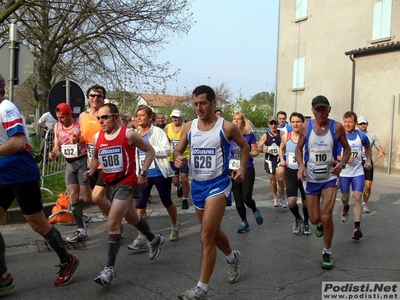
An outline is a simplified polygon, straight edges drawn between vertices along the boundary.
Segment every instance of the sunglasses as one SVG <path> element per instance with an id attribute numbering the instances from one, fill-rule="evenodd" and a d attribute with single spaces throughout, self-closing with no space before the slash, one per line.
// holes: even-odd
<path id="1" fill-rule="evenodd" d="M 275 122 L 272 122 L 268 124 L 272 125 L 277 125 L 277 123 Z"/>
<path id="2" fill-rule="evenodd" d="M 368 123 L 363 123 L 365 122 L 361 123 L 358 123 L 358 125 L 366 125 Z"/>
<path id="3" fill-rule="evenodd" d="M 103 98 L 105 96 L 102 94 L 89 94 L 90 97 L 95 98 L 95 97 L 99 98 Z"/>
<path id="4" fill-rule="evenodd" d="M 103 120 L 103 121 L 108 119 L 112 116 L 116 114 L 114 113 L 110 113 L 112 114 L 107 114 L 99 116 L 97 116 L 97 118 L 99 121 L 102 120 Z"/>

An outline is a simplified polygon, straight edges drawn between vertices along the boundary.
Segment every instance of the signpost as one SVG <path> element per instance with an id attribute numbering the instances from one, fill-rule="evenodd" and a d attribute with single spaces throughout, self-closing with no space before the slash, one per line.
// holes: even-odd
<path id="1" fill-rule="evenodd" d="M 9 32 L 10 38 L 10 42 L 7 42 L 0 46 L 0 73 L 6 76 L 9 75 L 8 81 L 9 83 L 9 93 L 10 101 L 14 102 L 13 101 L 14 97 L 14 85 L 20 85 L 24 83 L 33 73 L 34 69 L 34 57 L 26 45 L 19 43 L 17 29 L 15 24 L 11 24 Z"/>

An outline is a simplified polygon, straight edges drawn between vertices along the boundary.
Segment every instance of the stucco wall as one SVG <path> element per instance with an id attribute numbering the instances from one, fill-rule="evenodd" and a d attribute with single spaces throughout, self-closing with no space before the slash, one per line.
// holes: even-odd
<path id="1" fill-rule="evenodd" d="M 332 108 L 330 117 L 341 121 L 344 112 L 351 109 L 352 62 L 344 52 L 377 45 L 372 40 L 373 6 L 377 0 L 363 0 L 362 5 L 357 1 L 340 0 L 330 1 L 308 1 L 308 19 L 295 23 L 295 12 L 296 0 L 280 0 L 280 20 L 279 29 L 277 85 L 277 110 L 284 110 L 289 114 L 296 110 L 307 116 L 311 115 L 311 99 L 319 94 L 325 95 L 330 101 Z M 399 79 L 399 52 L 393 52 L 389 54 L 371 55 L 356 59 L 355 103 L 354 110 L 357 114 L 366 116 L 370 124 L 369 129 L 378 135 L 382 145 L 388 154 L 392 106 L 392 95 L 396 96 L 396 113 L 394 121 L 395 130 L 393 144 L 392 172 L 400 174 L 400 148 L 399 144 L 400 124 L 398 112 L 400 88 Z M 292 91 L 293 69 L 293 60 L 299 57 L 306 57 L 305 78 L 305 88 L 301 91 Z M 400 41 L 400 1 L 393 1 L 392 14 L 391 39 L 385 42 Z M 375 163 L 378 169 L 386 172 L 388 164 L 388 158 L 378 160 L 374 149 Z"/>

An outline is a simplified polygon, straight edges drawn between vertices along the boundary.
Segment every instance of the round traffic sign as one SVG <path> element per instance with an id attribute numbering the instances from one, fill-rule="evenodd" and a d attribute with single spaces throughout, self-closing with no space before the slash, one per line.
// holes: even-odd
<path id="1" fill-rule="evenodd" d="M 48 104 L 49 110 L 53 117 L 57 119 L 55 109 L 59 103 L 67 103 L 67 99 L 66 80 L 59 82 L 52 87 L 48 96 Z M 69 81 L 70 87 L 69 86 L 70 92 L 70 101 L 69 103 L 73 111 L 73 115 L 76 119 L 79 115 L 84 110 L 85 106 L 85 97 L 84 93 L 78 84 L 72 81 Z"/>

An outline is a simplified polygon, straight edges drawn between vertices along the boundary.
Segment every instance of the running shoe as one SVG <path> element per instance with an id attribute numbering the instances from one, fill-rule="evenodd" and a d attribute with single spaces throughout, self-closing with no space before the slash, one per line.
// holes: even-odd
<path id="1" fill-rule="evenodd" d="M 246 222 L 242 222 L 241 226 L 238 228 L 237 232 L 240 233 L 244 233 L 248 231 L 249 231 L 249 224 Z"/>
<path id="2" fill-rule="evenodd" d="M 311 231 L 310 226 L 308 222 L 306 222 L 304 223 L 304 227 L 303 234 L 306 235 L 310 235 L 311 233 Z"/>
<path id="3" fill-rule="evenodd" d="M 70 254 L 70 262 L 57 265 L 55 266 L 60 268 L 59 272 L 58 273 L 59 275 L 55 282 L 55 285 L 60 286 L 66 285 L 69 284 L 72 279 L 74 271 L 76 270 L 79 265 L 79 260 L 72 254 Z"/>
<path id="4" fill-rule="evenodd" d="M 131 244 L 126 247 L 130 250 L 139 251 L 148 250 L 148 244 L 146 238 L 141 238 L 137 237 Z"/>
<path id="5" fill-rule="evenodd" d="M 178 299 L 183 300 L 207 300 L 208 298 L 206 294 L 204 294 L 200 288 L 196 286 L 192 289 L 188 290 L 185 292 L 179 295 L 178 294 Z"/>
<path id="6" fill-rule="evenodd" d="M 14 288 L 15 287 L 13 278 L 11 274 L 9 272 L 6 277 L 7 278 L 0 278 L 0 293 L 6 292 Z"/>
<path id="7" fill-rule="evenodd" d="M 332 254 L 331 254 L 324 252 L 322 255 L 322 263 L 321 265 L 322 269 L 329 270 L 331 270 L 333 267 L 333 258 Z"/>
<path id="8" fill-rule="evenodd" d="M 241 258 L 241 254 L 239 251 L 235 250 L 234 249 L 235 258 L 236 258 L 232 263 L 228 263 L 228 269 L 227 273 L 228 275 L 228 279 L 230 283 L 236 283 L 238 280 L 240 275 L 239 266 Z"/>
<path id="9" fill-rule="evenodd" d="M 188 199 L 183 198 L 182 201 L 182 209 L 189 209 L 189 206 Z"/>
<path id="10" fill-rule="evenodd" d="M 294 234 L 298 234 L 301 233 L 301 228 L 303 224 L 304 223 L 302 218 L 298 219 L 295 219 L 295 223 L 293 228 L 293 232 Z"/>
<path id="11" fill-rule="evenodd" d="M 105 287 L 109 287 L 111 284 L 111 282 L 115 275 L 114 270 L 112 266 L 108 267 L 105 267 L 103 271 L 100 272 L 99 276 L 94 279 L 95 282 Z"/>
<path id="12" fill-rule="evenodd" d="M 254 211 L 254 216 L 258 225 L 261 225 L 263 222 L 263 218 L 258 208 L 257 207 L 257 211 L 255 213 Z"/>
<path id="13" fill-rule="evenodd" d="M 363 209 L 363 213 L 367 213 L 367 215 L 370 211 L 367 206 L 368 205 L 364 204 L 362 205 Z"/>
<path id="14" fill-rule="evenodd" d="M 315 233 L 317 237 L 322 237 L 323 235 L 323 226 L 322 226 L 319 224 L 318 224 L 315 229 Z"/>
<path id="15" fill-rule="evenodd" d="M 282 208 L 287 208 L 287 202 L 286 197 L 282 196 L 280 198 L 280 203 Z"/>
<path id="16" fill-rule="evenodd" d="M 273 206 L 276 207 L 278 207 L 279 206 L 278 201 L 277 197 L 276 199 L 275 197 L 273 201 Z"/>
<path id="17" fill-rule="evenodd" d="M 349 211 L 343 208 L 341 215 L 341 218 L 342 222 L 346 222 L 348 219 L 349 215 Z"/>
<path id="18" fill-rule="evenodd" d="M 156 259 L 159 255 L 161 251 L 161 245 L 164 243 L 165 239 L 164 235 L 160 234 L 155 234 L 155 239 L 154 244 L 150 243 L 148 244 L 150 249 L 149 254 L 149 258 L 152 260 Z"/>
<path id="19" fill-rule="evenodd" d="M 83 234 L 78 230 L 74 232 L 73 235 L 66 238 L 66 241 L 70 243 L 74 243 L 84 241 L 88 239 L 88 235 L 86 234 L 87 233 Z"/>
<path id="20" fill-rule="evenodd" d="M 353 234 L 353 238 L 354 240 L 358 240 L 363 237 L 363 235 L 361 231 L 360 227 L 356 227 L 354 230 Z"/>
<path id="21" fill-rule="evenodd" d="M 175 241 L 179 239 L 179 235 L 180 225 L 178 222 L 175 227 L 173 226 L 172 225 L 171 232 L 169 238 L 170 241 Z"/>

